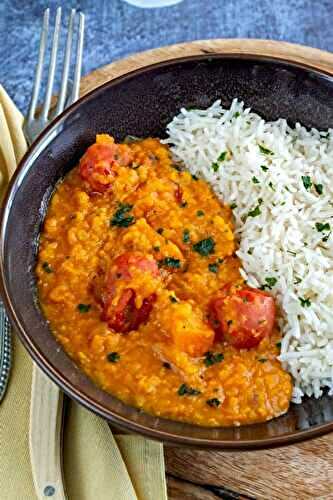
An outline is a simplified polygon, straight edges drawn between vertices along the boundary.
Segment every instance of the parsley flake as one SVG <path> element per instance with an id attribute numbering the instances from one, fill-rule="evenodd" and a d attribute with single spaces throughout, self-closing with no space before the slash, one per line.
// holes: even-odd
<path id="1" fill-rule="evenodd" d="M 312 186 L 312 182 L 310 177 L 308 176 L 301 176 L 304 187 L 307 191 L 310 190 L 311 186 Z"/>
<path id="2" fill-rule="evenodd" d="M 171 295 L 169 297 L 171 303 L 178 303 L 178 302 L 177 298 Z"/>
<path id="3" fill-rule="evenodd" d="M 276 284 L 277 282 L 277 278 L 273 277 L 268 277 L 266 278 L 265 279 L 266 285 L 264 285 L 262 286 L 271 290 Z"/>
<path id="4" fill-rule="evenodd" d="M 158 261 L 158 266 L 161 267 L 166 267 L 178 269 L 181 267 L 181 264 L 179 259 L 176 259 L 172 257 L 165 257 L 165 258 Z"/>
<path id="5" fill-rule="evenodd" d="M 214 253 L 215 243 L 214 239 L 211 237 L 204 239 L 194 244 L 192 247 L 193 250 L 198 253 L 202 256 L 207 256 L 210 254 Z"/>
<path id="6" fill-rule="evenodd" d="M 49 274 L 53 272 L 53 270 L 49 263 L 47 262 L 43 262 L 42 267 L 42 268 L 45 272 Z"/>
<path id="7" fill-rule="evenodd" d="M 329 231 L 330 229 L 330 224 L 328 223 L 316 223 L 315 226 L 318 232 Z"/>
<path id="8" fill-rule="evenodd" d="M 248 216 L 253 217 L 259 216 L 261 213 L 260 207 L 258 204 L 252 211 L 248 212 Z"/>
<path id="9" fill-rule="evenodd" d="M 221 162 L 225 160 L 226 159 L 227 151 L 225 151 L 221 152 L 221 153 L 217 159 L 217 161 Z"/>
<path id="10" fill-rule="evenodd" d="M 317 194 L 321 195 L 323 192 L 323 185 L 321 184 L 314 184 L 315 189 L 317 193 Z"/>
<path id="11" fill-rule="evenodd" d="M 231 209 L 233 209 L 237 208 L 237 204 L 236 203 L 232 203 L 230 206 Z"/>
<path id="12" fill-rule="evenodd" d="M 197 216 L 199 217 L 203 217 L 205 214 L 206 213 L 202 210 L 198 210 L 196 213 Z"/>
<path id="13" fill-rule="evenodd" d="M 109 352 L 106 357 L 108 362 L 115 363 L 119 361 L 120 360 L 120 356 L 118 352 Z"/>
<path id="14" fill-rule="evenodd" d="M 214 172 L 217 172 L 220 166 L 217 162 L 213 162 L 211 166 Z"/>
<path id="15" fill-rule="evenodd" d="M 218 274 L 219 264 L 217 262 L 215 263 L 210 263 L 208 266 L 209 271 L 216 274 L 217 272 Z"/>
<path id="16" fill-rule="evenodd" d="M 257 360 L 261 363 L 263 363 L 267 362 L 267 358 L 260 358 Z"/>
<path id="17" fill-rule="evenodd" d="M 187 244 L 188 243 L 190 242 L 190 231 L 188 229 L 184 229 L 183 232 L 183 243 Z"/>
<path id="18" fill-rule="evenodd" d="M 197 395 L 201 393 L 201 391 L 191 387 L 184 383 L 183 385 L 182 383 L 177 392 L 179 396 L 189 395 L 189 396 L 193 395 L 193 396 Z"/>
<path id="19" fill-rule="evenodd" d="M 126 203 L 118 203 L 118 208 L 114 214 L 110 222 L 110 226 L 124 227 L 128 227 L 133 224 L 135 223 L 135 217 L 127 214 L 132 210 L 133 207 L 134 206 Z"/>
<path id="20" fill-rule="evenodd" d="M 302 307 L 309 307 L 311 306 L 311 302 L 309 298 L 304 299 L 306 298 L 299 297 L 299 301 L 300 301 Z"/>
<path id="21" fill-rule="evenodd" d="M 221 353 L 213 353 L 209 351 L 205 353 L 204 363 L 206 367 L 209 367 L 215 364 L 222 362 L 224 359 L 224 355 Z"/>
<path id="22" fill-rule="evenodd" d="M 264 172 L 268 171 L 269 168 L 268 167 L 264 165 L 260 165 L 260 167 Z"/>
<path id="23" fill-rule="evenodd" d="M 258 144 L 259 149 L 262 154 L 267 155 L 274 155 L 274 153 L 269 149 L 262 145 Z"/>
<path id="24" fill-rule="evenodd" d="M 281 341 L 280 341 L 276 343 L 276 346 L 279 350 L 281 347 Z"/>
<path id="25" fill-rule="evenodd" d="M 259 184 L 260 182 L 254 175 L 252 178 L 252 182 L 255 184 Z"/>
<path id="26" fill-rule="evenodd" d="M 221 403 L 219 399 L 217 398 L 212 398 L 206 401 L 206 402 L 209 406 L 214 407 L 218 407 Z"/>
<path id="27" fill-rule="evenodd" d="M 91 305 L 89 304 L 85 304 L 81 303 L 77 305 L 77 308 L 80 313 L 86 313 L 91 309 Z"/>

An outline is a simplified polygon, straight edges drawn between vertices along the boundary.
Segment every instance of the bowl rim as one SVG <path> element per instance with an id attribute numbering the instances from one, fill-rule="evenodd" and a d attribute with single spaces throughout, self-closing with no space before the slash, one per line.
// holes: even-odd
<path id="1" fill-rule="evenodd" d="M 87 396 L 58 370 L 39 350 L 33 341 L 33 337 L 26 332 L 16 313 L 8 290 L 5 267 L 5 253 L 4 248 L 7 226 L 13 201 L 21 180 L 29 169 L 33 167 L 34 159 L 47 145 L 47 138 L 57 132 L 59 125 L 81 106 L 81 104 L 89 100 L 107 87 L 111 87 L 136 76 L 156 68 L 160 68 L 179 63 L 183 63 L 191 61 L 205 61 L 211 59 L 233 59 L 271 63 L 277 63 L 310 71 L 321 77 L 332 79 L 333 71 L 323 70 L 309 64 L 296 61 L 278 56 L 268 56 L 255 53 L 243 52 L 215 52 L 177 57 L 147 65 L 130 71 L 107 81 L 88 92 L 67 108 L 45 128 L 27 150 L 13 174 L 2 202 L 0 214 L 0 289 L 2 298 L 13 328 L 34 362 L 62 390 L 75 401 L 96 414 L 104 418 L 109 423 L 127 431 L 140 434 L 146 437 L 176 445 L 215 450 L 234 451 L 245 451 L 271 448 L 295 443 L 323 435 L 333 430 L 333 421 L 315 425 L 310 428 L 297 431 L 288 432 L 280 436 L 239 441 L 229 440 L 216 440 L 178 435 L 162 430 L 158 430 L 134 421 L 126 417 L 105 409 L 99 402 Z"/>

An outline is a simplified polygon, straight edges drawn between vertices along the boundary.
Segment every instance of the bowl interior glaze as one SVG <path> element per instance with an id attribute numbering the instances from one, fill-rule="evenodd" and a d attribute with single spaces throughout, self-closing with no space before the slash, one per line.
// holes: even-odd
<path id="1" fill-rule="evenodd" d="M 270 422 L 237 428 L 203 428 L 151 416 L 126 405 L 97 387 L 77 368 L 52 335 L 38 305 L 34 272 L 39 233 L 50 197 L 56 184 L 77 162 L 87 147 L 94 141 L 96 133 L 107 132 L 120 141 L 127 135 L 164 137 L 166 124 L 183 107 L 207 107 L 220 97 L 224 106 L 229 106 L 233 98 L 238 97 L 266 119 L 271 120 L 284 117 L 293 125 L 299 120 L 304 126 L 325 129 L 333 125 L 333 77 L 310 68 L 281 61 L 259 57 L 212 54 L 208 56 L 198 56 L 161 63 L 136 71 L 105 84 L 83 98 L 66 111 L 42 134 L 23 159 L 12 181 L 3 206 L 1 225 L 1 267 L 3 295 L 10 318 L 21 339 L 37 364 L 70 396 L 113 423 L 130 431 L 144 434 L 153 438 L 185 445 L 226 449 L 248 449 L 285 444 L 328 432 L 333 429 L 333 400 L 326 394 L 318 400 L 308 398 L 300 405 L 292 405 L 287 414 Z"/>

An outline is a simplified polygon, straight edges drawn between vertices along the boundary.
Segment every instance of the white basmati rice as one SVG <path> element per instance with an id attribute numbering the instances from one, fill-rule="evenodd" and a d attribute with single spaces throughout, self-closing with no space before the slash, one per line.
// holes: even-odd
<path id="1" fill-rule="evenodd" d="M 200 175 L 210 183 L 220 199 L 232 206 L 236 204 L 234 210 L 236 233 L 239 240 L 239 249 L 237 253 L 243 264 L 242 274 L 249 284 L 256 287 L 274 283 L 272 290 L 280 309 L 278 321 L 283 335 L 280 359 L 294 378 L 293 402 L 300 402 L 304 394 L 319 397 L 325 385 L 333 395 L 333 236 L 330 232 L 333 227 L 333 128 L 324 133 L 314 129 L 310 131 L 298 124 L 292 129 L 283 118 L 269 123 L 249 109 L 245 109 L 242 102 L 234 100 L 230 109 L 223 109 L 219 100 L 206 110 L 182 110 L 167 127 L 168 138 L 165 142 L 169 143 L 176 159 L 182 161 L 193 174 Z"/>

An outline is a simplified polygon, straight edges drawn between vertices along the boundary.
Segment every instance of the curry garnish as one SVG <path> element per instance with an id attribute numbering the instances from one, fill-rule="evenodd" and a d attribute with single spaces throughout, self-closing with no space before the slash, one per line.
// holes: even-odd
<path id="1" fill-rule="evenodd" d="M 171 303 L 178 303 L 178 301 L 176 297 L 172 295 L 170 295 L 169 298 Z"/>
<path id="2" fill-rule="evenodd" d="M 127 214 L 132 210 L 133 206 L 133 205 L 125 203 L 118 203 L 118 208 L 114 214 L 110 222 L 111 227 L 112 226 L 123 227 L 128 227 L 133 224 L 135 223 L 135 217 Z"/>
<path id="3" fill-rule="evenodd" d="M 188 202 L 186 201 L 182 201 L 180 205 L 181 208 L 185 208 L 188 204 Z"/>
<path id="4" fill-rule="evenodd" d="M 220 166 L 217 162 L 213 162 L 211 166 L 214 172 L 217 172 Z"/>
<path id="5" fill-rule="evenodd" d="M 323 185 L 321 184 L 314 184 L 315 189 L 317 193 L 317 194 L 321 195 L 323 192 Z"/>
<path id="6" fill-rule="evenodd" d="M 279 350 L 281 347 L 281 341 L 280 341 L 276 343 L 276 346 Z"/>
<path id="7" fill-rule="evenodd" d="M 218 161 L 222 162 L 223 161 L 226 159 L 227 151 L 222 151 L 217 160 Z"/>
<path id="8" fill-rule="evenodd" d="M 205 354 L 204 363 L 206 367 L 209 367 L 217 363 L 219 363 L 223 361 L 224 359 L 224 355 L 221 353 L 213 353 L 209 351 L 206 353 Z"/>
<path id="9" fill-rule="evenodd" d="M 329 231 L 330 229 L 330 224 L 328 223 L 316 223 L 315 226 L 318 232 Z"/>
<path id="10" fill-rule="evenodd" d="M 43 262 L 42 267 L 42 268 L 45 272 L 49 274 L 53 272 L 53 270 L 49 263 L 47 262 Z"/>
<path id="11" fill-rule="evenodd" d="M 190 231 L 188 229 L 184 229 L 183 232 L 183 243 L 187 244 L 188 243 L 190 242 Z"/>
<path id="12" fill-rule="evenodd" d="M 311 186 L 312 186 L 312 182 L 310 177 L 308 176 L 302 176 L 302 180 L 304 187 L 307 191 L 310 190 Z"/>
<path id="13" fill-rule="evenodd" d="M 266 288 L 270 290 L 275 286 L 278 280 L 274 277 L 266 277 L 265 280 L 266 284 L 265 284 L 260 287 L 263 291 Z"/>
<path id="14" fill-rule="evenodd" d="M 160 247 L 158 246 L 154 246 L 153 249 L 155 252 L 159 252 L 160 251 Z"/>
<path id="15" fill-rule="evenodd" d="M 192 246 L 193 250 L 198 253 L 202 256 L 207 256 L 210 254 L 214 253 L 215 243 L 214 239 L 211 237 L 204 239 L 196 243 Z"/>
<path id="16" fill-rule="evenodd" d="M 181 263 L 180 260 L 172 257 L 165 257 L 165 258 L 158 261 L 158 266 L 161 267 L 166 267 L 179 269 L 181 267 Z"/>
<path id="17" fill-rule="evenodd" d="M 248 216 L 253 217 L 259 216 L 261 213 L 260 207 L 258 204 L 252 211 L 248 212 Z"/>
<path id="18" fill-rule="evenodd" d="M 236 203 L 232 203 L 230 206 L 231 209 L 233 209 L 237 208 L 237 204 Z"/>
<path id="19" fill-rule="evenodd" d="M 162 366 L 167 369 L 171 369 L 171 364 L 167 362 L 163 362 Z"/>
<path id="20" fill-rule="evenodd" d="M 201 217 L 205 215 L 204 211 L 202 210 L 198 210 L 196 214 L 198 217 Z"/>
<path id="21" fill-rule="evenodd" d="M 263 363 L 267 362 L 267 358 L 260 358 L 257 360 L 261 363 Z"/>
<path id="22" fill-rule="evenodd" d="M 221 403 L 219 399 L 217 398 L 210 398 L 212 399 L 208 399 L 206 402 L 209 406 L 214 407 L 218 407 Z"/>
<path id="23" fill-rule="evenodd" d="M 161 235 L 163 234 L 164 229 L 161 227 L 157 229 L 157 233 Z"/>
<path id="24" fill-rule="evenodd" d="M 85 313 L 89 312 L 90 308 L 91 310 L 91 306 L 92 305 L 88 304 L 79 303 L 77 306 L 78 311 L 81 313 Z"/>
<path id="25" fill-rule="evenodd" d="M 253 176 L 252 178 L 252 182 L 255 184 L 259 184 L 261 182 L 256 178 L 258 177 Z"/>
<path id="26" fill-rule="evenodd" d="M 114 351 L 115 352 L 112 352 L 108 353 L 106 357 L 108 362 L 114 363 L 118 362 L 120 360 L 120 356 L 119 353 Z"/>
<path id="27" fill-rule="evenodd" d="M 213 273 L 217 274 L 219 269 L 219 265 L 216 261 L 215 263 L 210 263 L 208 266 L 209 271 Z"/>
<path id="28" fill-rule="evenodd" d="M 178 392 L 177 390 L 179 396 L 190 395 L 197 395 L 201 394 L 201 391 L 198 390 L 187 385 L 188 384 L 182 383 L 178 390 Z"/>
<path id="29" fill-rule="evenodd" d="M 300 301 L 302 307 L 309 307 L 311 306 L 311 302 L 309 298 L 305 298 L 299 297 L 299 301 Z"/>
<path id="30" fill-rule="evenodd" d="M 274 155 L 273 151 L 272 151 L 264 146 L 259 144 L 258 145 L 259 149 L 262 154 L 267 155 Z"/>
<path id="31" fill-rule="evenodd" d="M 196 181 L 200 180 L 199 179 L 199 177 L 193 174 L 192 175 L 192 179 Z"/>
<path id="32" fill-rule="evenodd" d="M 260 165 L 260 168 L 265 172 L 269 170 L 269 168 L 268 167 L 264 165 Z"/>

